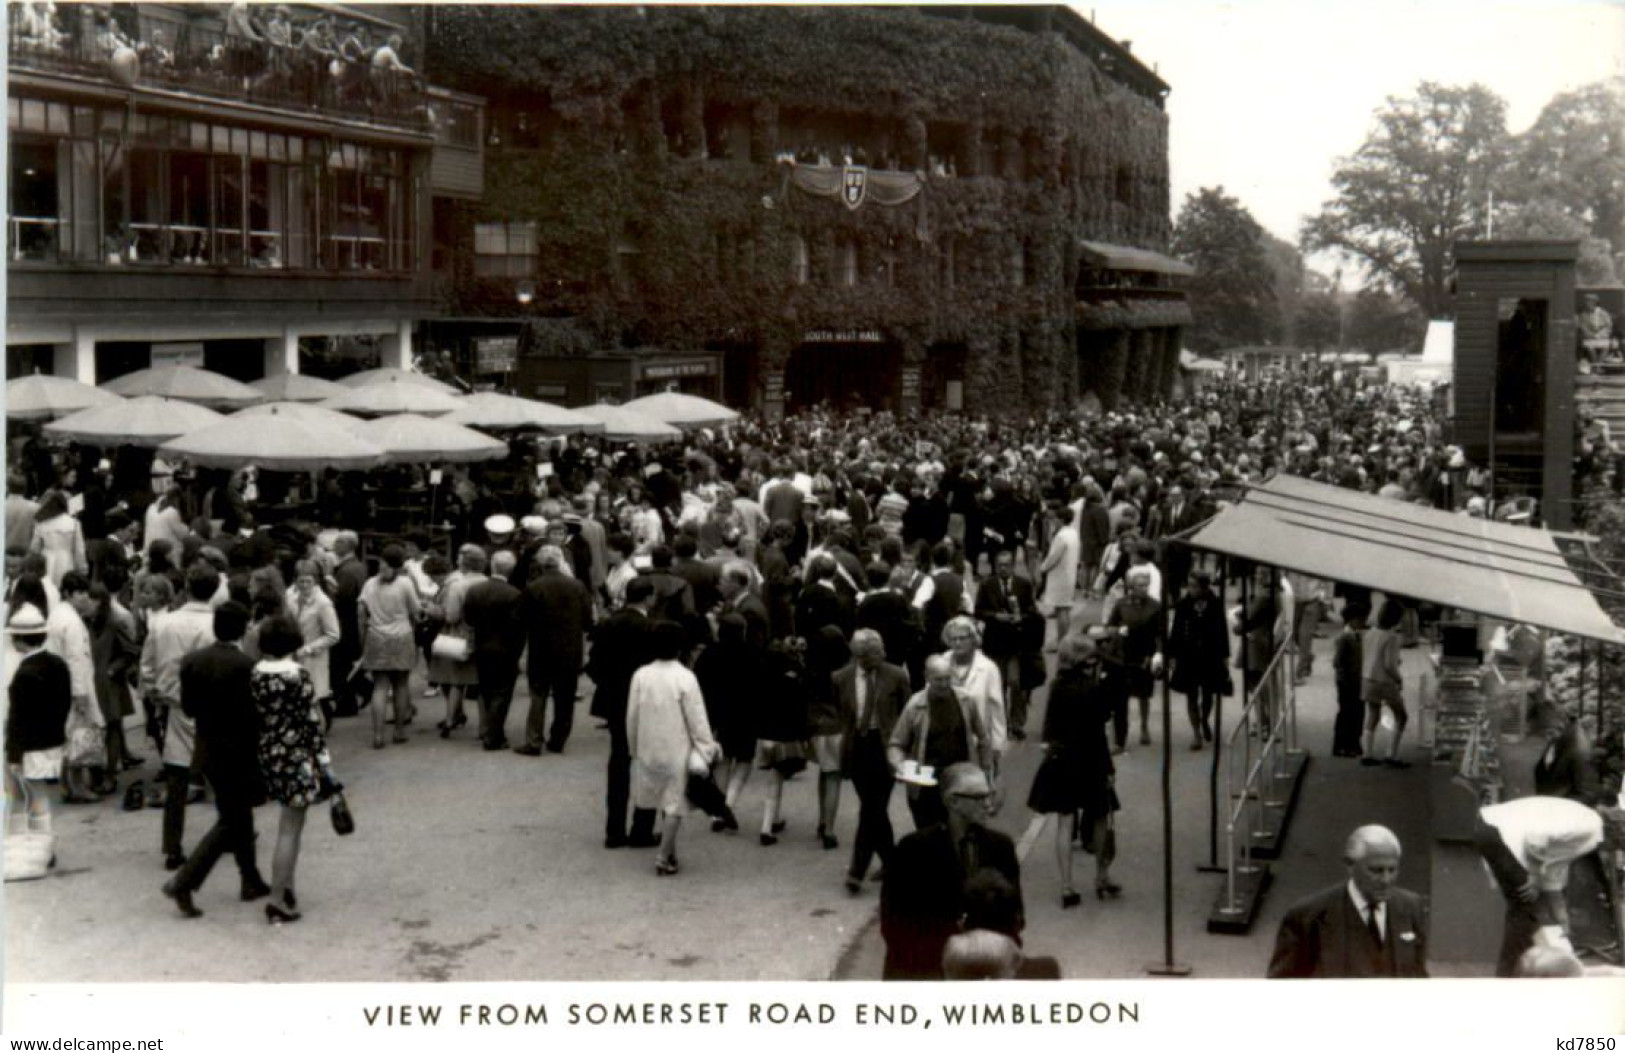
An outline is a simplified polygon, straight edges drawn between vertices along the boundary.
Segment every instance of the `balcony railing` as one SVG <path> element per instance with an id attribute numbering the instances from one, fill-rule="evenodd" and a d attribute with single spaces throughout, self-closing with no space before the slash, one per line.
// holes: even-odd
<path id="1" fill-rule="evenodd" d="M 423 84 L 415 74 L 373 66 L 369 61 L 350 61 L 307 47 L 279 47 L 227 37 L 223 30 L 199 23 L 180 24 L 137 13 L 135 34 L 98 31 L 82 18 L 67 18 L 64 24 L 45 29 L 22 18 L 11 19 L 8 28 L 9 57 L 13 69 L 62 73 L 104 80 L 121 87 L 139 86 L 204 95 L 288 109 L 319 112 L 422 130 L 429 128 L 429 110 Z"/>

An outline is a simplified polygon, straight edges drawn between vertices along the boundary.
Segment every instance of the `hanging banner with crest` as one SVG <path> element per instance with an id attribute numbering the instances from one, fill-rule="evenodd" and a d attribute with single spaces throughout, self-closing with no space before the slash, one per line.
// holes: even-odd
<path id="1" fill-rule="evenodd" d="M 921 173 L 878 170 L 859 165 L 805 164 L 784 160 L 789 183 L 804 192 L 819 197 L 839 197 L 848 209 L 855 210 L 870 201 L 885 206 L 898 206 L 913 200 L 925 186 Z"/>

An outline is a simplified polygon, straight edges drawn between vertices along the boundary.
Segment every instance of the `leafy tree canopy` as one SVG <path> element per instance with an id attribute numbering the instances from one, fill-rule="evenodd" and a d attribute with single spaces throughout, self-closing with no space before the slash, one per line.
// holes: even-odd
<path id="1" fill-rule="evenodd" d="M 1211 187 L 1188 195 L 1175 222 L 1173 252 L 1198 270 L 1187 288 L 1195 320 L 1188 337 L 1189 346 L 1200 353 L 1272 341 L 1280 335 L 1279 301 L 1276 272 L 1272 267 L 1266 233 L 1240 201 L 1224 193 L 1223 187 Z"/>

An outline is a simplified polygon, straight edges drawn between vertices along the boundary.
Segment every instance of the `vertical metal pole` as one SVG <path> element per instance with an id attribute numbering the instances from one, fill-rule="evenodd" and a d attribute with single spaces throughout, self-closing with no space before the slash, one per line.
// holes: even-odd
<path id="1" fill-rule="evenodd" d="M 1175 962 L 1173 867 L 1173 833 L 1171 783 L 1171 690 L 1165 667 L 1161 688 L 1163 708 L 1162 721 L 1162 761 L 1161 776 L 1164 908 L 1164 960 L 1147 967 L 1149 975 L 1189 975 L 1190 967 Z M 1169 628 L 1167 604 L 1159 612 L 1159 650 L 1166 663 Z"/>
<path id="2" fill-rule="evenodd" d="M 1219 776 L 1223 743 L 1223 692 L 1214 692 L 1212 722 L 1214 729 L 1209 777 L 1210 803 L 1210 857 L 1207 869 L 1216 870 L 1219 866 L 1218 856 Z M 1220 580 L 1219 588 L 1220 614 L 1226 621 L 1226 639 L 1228 639 L 1227 596 L 1229 561 L 1228 556 L 1220 558 L 1218 567 Z M 1229 676 L 1229 657 L 1225 657 L 1225 674 Z M 1200 691 L 1197 696 L 1198 708 L 1203 697 Z"/>

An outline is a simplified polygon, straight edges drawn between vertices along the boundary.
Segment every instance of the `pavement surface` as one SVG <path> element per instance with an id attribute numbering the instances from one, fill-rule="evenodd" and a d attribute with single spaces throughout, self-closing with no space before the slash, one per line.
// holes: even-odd
<path id="1" fill-rule="evenodd" d="M 824 851 L 816 840 L 816 773 L 810 770 L 788 783 L 783 807 L 789 827 L 773 848 L 756 843 L 767 779 L 755 774 L 738 809 L 742 834 L 715 834 L 697 811 L 684 822 L 679 842 L 680 876 L 656 877 L 653 851 L 602 848 L 602 793 L 609 738 L 586 713 L 591 681 L 583 680 L 575 731 L 565 753 L 537 758 L 481 750 L 466 727 L 442 741 L 434 729 L 444 704 L 413 689 L 418 708 L 408 744 L 371 750 L 369 714 L 336 722 L 329 741 L 358 823 L 353 837 L 334 836 L 323 808 L 308 817 L 296 884 L 304 921 L 269 927 L 259 905 L 238 902 L 238 877 L 228 857 L 195 899 L 206 916 L 186 921 L 161 893 L 160 810 L 122 813 L 117 796 L 91 805 L 56 806 L 60 865 L 44 880 L 5 886 L 6 974 L 10 982 L 224 981 L 229 982 L 577 980 L 799 980 L 879 978 L 883 950 L 875 921 L 878 885 L 849 897 L 842 884 L 858 808 L 851 786 L 843 788 L 837 851 Z M 1317 676 L 1299 692 L 1299 740 L 1313 756 L 1285 852 L 1256 923 L 1245 936 L 1209 935 L 1205 925 L 1223 878 L 1197 869 L 1209 861 L 1209 751 L 1191 752 L 1181 697 L 1175 696 L 1172 777 L 1174 832 L 1173 958 L 1198 977 L 1262 977 L 1279 917 L 1294 899 L 1342 878 L 1341 840 L 1355 824 L 1378 820 L 1396 828 L 1407 848 L 1401 884 L 1430 892 L 1427 768 L 1414 744 L 1406 750 L 1419 764 L 1407 772 L 1368 768 L 1329 756 L 1333 703 L 1328 639 L 1317 641 Z M 1074 882 L 1087 896 L 1080 908 L 1062 911 L 1052 827 L 1024 807 L 1038 759 L 1044 692 L 1038 691 L 1028 725 L 1033 737 L 1012 747 L 1005 761 L 1008 799 L 995 822 L 1021 845 L 1029 953 L 1058 956 L 1067 977 L 1137 978 L 1166 956 L 1160 812 L 1160 703 L 1153 707 L 1157 746 L 1134 745 L 1118 760 L 1119 856 L 1112 877 L 1126 889 L 1117 901 L 1093 898 L 1093 861 L 1080 853 Z M 261 867 L 268 876 L 278 810 L 256 811 Z M 212 804 L 188 807 L 186 844 L 190 848 L 214 819 Z M 522 686 L 509 723 L 510 740 L 518 736 L 528 702 Z M 1487 975 L 1473 952 L 1445 975 Z M 900 791 L 891 809 L 898 835 L 912 829 Z M 1423 661 L 1420 651 L 1406 651 L 1408 681 Z M 1463 887 L 1483 877 L 1464 868 Z M 1451 958 L 1435 939 L 1435 958 Z"/>

